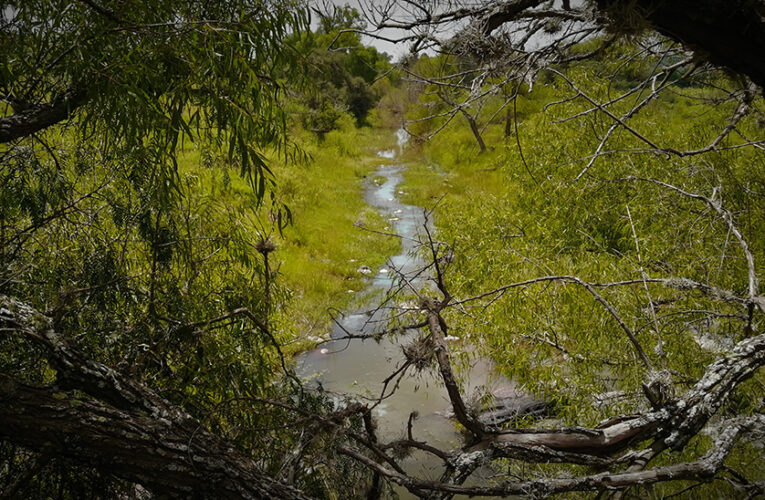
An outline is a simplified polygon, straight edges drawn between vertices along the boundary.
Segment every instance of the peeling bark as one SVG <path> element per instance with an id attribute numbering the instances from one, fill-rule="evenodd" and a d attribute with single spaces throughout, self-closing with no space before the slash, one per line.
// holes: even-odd
<path id="1" fill-rule="evenodd" d="M 667 481 L 696 479 L 705 480 L 711 479 L 721 469 L 726 458 L 742 433 L 751 432 L 761 432 L 765 424 L 765 416 L 759 415 L 752 417 L 728 421 L 725 430 L 714 444 L 711 450 L 697 461 L 654 468 L 646 470 L 615 473 L 608 472 L 577 477 L 543 478 L 533 480 L 511 481 L 492 486 L 464 486 L 435 481 L 416 479 L 388 469 L 350 448 L 342 448 L 341 452 L 352 457 L 413 492 L 427 490 L 444 493 L 438 498 L 446 498 L 456 494 L 475 496 L 494 496 L 523 495 L 533 498 L 546 498 L 554 494 L 576 491 L 594 491 L 615 490 L 638 484 L 650 484 Z"/>
<path id="2" fill-rule="evenodd" d="M 608 456 L 623 450 L 632 444 L 654 438 L 662 441 L 670 448 L 679 450 L 708 423 L 739 384 L 752 376 L 756 370 L 765 364 L 765 335 L 760 335 L 740 342 L 729 356 L 723 357 L 711 365 L 699 381 L 681 397 L 652 412 L 643 415 L 623 416 L 594 429 L 574 427 L 555 430 L 521 430 L 505 432 L 490 436 L 468 449 L 468 453 L 490 449 L 497 455 L 517 458 L 521 456 L 530 461 L 552 461 L 588 464 L 589 459 Z"/>

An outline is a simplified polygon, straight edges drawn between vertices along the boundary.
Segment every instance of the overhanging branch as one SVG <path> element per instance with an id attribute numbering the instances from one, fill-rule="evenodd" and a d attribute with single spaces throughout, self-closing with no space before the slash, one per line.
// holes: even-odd
<path id="1" fill-rule="evenodd" d="M 69 90 L 48 103 L 29 107 L 19 112 L 6 117 L 0 118 L 0 143 L 7 143 L 30 135 L 70 118 L 75 110 L 87 102 L 87 94 L 81 90 Z"/>
<path id="2" fill-rule="evenodd" d="M 49 319 L 25 303 L 0 294 L 0 331 L 18 334 L 41 346 L 52 365 L 56 368 L 59 386 L 37 387 L 22 382 L 9 375 L 0 373 L 0 438 L 37 451 L 49 452 L 85 465 L 99 468 L 126 480 L 142 484 L 156 493 L 177 497 L 307 499 L 303 493 L 268 476 L 229 443 L 206 430 L 181 408 L 167 401 L 149 388 L 96 361 L 87 359 L 52 330 Z M 91 397 L 79 396 L 70 389 L 83 392 Z"/>

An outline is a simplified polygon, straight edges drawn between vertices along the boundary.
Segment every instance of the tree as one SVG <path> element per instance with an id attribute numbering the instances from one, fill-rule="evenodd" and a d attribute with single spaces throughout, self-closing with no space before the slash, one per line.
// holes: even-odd
<path id="1" fill-rule="evenodd" d="M 151 391 L 98 362 L 84 359 L 50 328 L 49 320 L 24 304 L 3 295 L 1 320 L 4 327 L 21 332 L 48 351 L 49 359 L 56 369 L 59 388 L 30 386 L 6 374 L 0 375 L 2 383 L 0 419 L 3 423 L 3 438 L 49 455 L 98 467 L 105 465 L 118 477 L 142 484 L 155 493 L 176 497 L 191 496 L 230 498 L 308 498 L 298 491 L 262 473 L 253 461 L 242 455 L 232 446 L 199 426 L 190 415 Z M 65 389 L 77 389 L 87 396 L 72 394 Z"/>
<path id="2" fill-rule="evenodd" d="M 246 233 L 238 219 L 252 215 L 247 211 L 220 199 L 212 206 L 200 179 L 185 172 L 180 164 L 194 142 L 204 167 L 225 177 L 236 166 L 252 185 L 249 206 L 263 205 L 272 179 L 265 154 L 291 157 L 300 152 L 288 141 L 283 103 L 285 81 L 300 82 L 300 57 L 284 41 L 308 26 L 308 12 L 298 1 L 189 2 L 161 1 L 135 5 L 122 2 L 23 1 L 2 6 L 0 82 L 0 159 L 0 292 L 3 298 L 0 341 L 2 433 L 0 490 L 9 495 L 90 497 L 123 494 L 136 482 L 177 497 L 193 491 L 253 497 L 303 495 L 266 476 L 252 454 L 234 450 L 249 438 L 230 432 L 234 421 L 257 427 L 274 416 L 243 416 L 233 403 L 209 411 L 235 395 L 275 395 L 276 390 L 266 382 L 281 361 L 267 325 L 272 302 L 283 301 L 284 291 L 269 282 L 267 263 L 261 263 L 255 235 Z M 182 474 L 171 473 L 192 465 L 182 448 L 198 438 L 200 464 Z M 228 442 L 199 426 L 205 420 L 219 431 L 229 428 Z M 150 457 L 163 440 L 172 451 L 158 462 Z M 207 321 L 233 311 L 243 321 Z M 115 433 L 124 423 L 146 434 Z M 167 481 L 155 483 L 157 467 L 164 468 Z M 232 474 L 219 468 L 225 462 L 241 472 Z M 286 215 L 274 206 L 274 222 Z M 265 291 L 256 287 L 265 272 Z"/>
<path id="3" fill-rule="evenodd" d="M 424 140 L 431 138 L 450 123 L 457 116 L 464 117 L 469 126 L 481 154 L 487 150 L 477 122 L 483 106 L 483 99 L 474 99 L 463 100 L 465 93 L 471 94 L 482 86 L 481 77 L 475 78 L 475 73 L 469 62 L 447 55 L 440 55 L 433 58 L 423 56 L 403 70 L 409 79 L 424 87 L 422 91 L 427 96 L 420 107 L 411 110 L 409 114 L 412 118 L 404 124 L 408 132 L 415 137 Z M 459 75 L 458 78 L 444 78 L 444 75 Z"/>
<path id="4" fill-rule="evenodd" d="M 409 43 L 413 53 L 432 51 L 447 54 L 470 66 L 469 70 L 443 71 L 437 78 L 429 80 L 423 75 L 409 75 L 414 79 L 423 78 L 426 83 L 435 84 L 441 93 L 457 89 L 465 91 L 462 102 L 452 104 L 452 117 L 497 92 L 509 82 L 533 81 L 548 65 L 580 61 L 594 56 L 620 39 L 660 33 L 685 45 L 697 58 L 745 74 L 761 88 L 765 83 L 759 69 L 759 54 L 763 47 L 762 5 L 757 1 L 742 0 L 731 3 L 718 1 L 696 2 L 674 2 L 655 0 L 633 2 L 614 0 L 581 2 L 572 7 L 568 1 L 562 3 L 542 0 L 483 2 L 467 5 L 433 2 L 417 6 L 404 2 L 364 3 L 362 11 L 375 29 L 368 30 L 369 36 L 399 43 Z M 594 37 L 601 38 L 602 47 L 593 47 L 591 53 L 576 52 L 575 48 Z"/>
<path id="5" fill-rule="evenodd" d="M 358 11 L 348 6 L 340 7 L 332 6 L 330 12 L 314 9 L 319 18 L 319 27 L 316 32 L 302 33 L 294 43 L 310 62 L 309 71 L 312 85 L 305 89 L 303 99 L 309 108 L 303 119 L 304 127 L 321 135 L 335 129 L 343 113 L 350 113 L 358 126 L 365 124 L 368 115 L 379 99 L 379 93 L 373 86 L 378 77 L 384 74 L 390 67 L 387 55 L 379 52 L 374 47 L 364 46 L 359 35 L 350 31 L 363 29 L 363 24 Z"/>
<path id="6" fill-rule="evenodd" d="M 422 119 L 433 119 L 436 133 L 468 106 L 486 106 L 488 124 L 502 110 L 512 105 L 517 125 L 524 117 L 514 109 L 527 93 L 530 99 L 550 98 L 544 103 L 547 125 L 581 123 L 579 135 L 562 136 L 591 145 L 588 153 L 573 145 L 551 159 L 539 157 L 540 143 L 551 140 L 566 124 L 539 138 L 517 139 L 517 152 L 507 153 L 522 173 L 505 164 L 508 178 L 526 177 L 523 210 L 540 209 L 522 222 L 504 219 L 532 232 L 550 226 L 540 219 L 562 209 L 547 200 L 564 196 L 583 218 L 589 245 L 570 241 L 546 243 L 567 256 L 568 269 L 503 284 L 489 291 L 474 288 L 477 271 L 446 279 L 444 259 L 454 250 L 428 240 L 440 296 L 423 302 L 431 346 L 457 418 L 474 444 L 444 459 L 446 471 L 439 481 L 429 482 L 408 475 L 374 453 L 365 460 L 368 468 L 422 496 L 525 494 L 538 497 L 577 490 L 614 491 L 617 499 L 643 484 L 688 480 L 667 493 L 679 493 L 711 479 L 733 474 L 737 489 L 753 496 L 762 493 L 757 470 L 731 472 L 725 457 L 744 451 L 762 435 L 761 359 L 749 364 L 739 356 L 761 351 L 763 307 L 757 263 L 762 259 L 761 197 L 746 187 L 761 183 L 761 153 L 762 83 L 754 53 L 763 41 L 762 4 L 757 2 L 708 2 L 582 2 L 507 1 L 501 2 L 367 5 L 366 12 L 378 30 L 367 34 L 410 43 L 413 50 L 429 49 L 457 62 L 439 73 L 422 72 L 417 63 L 403 68 L 409 80 L 424 88 L 425 105 L 437 91 L 456 95 L 445 109 L 414 116 L 410 126 L 420 128 Z M 465 402 L 452 374 L 444 330 L 456 326 L 472 332 L 479 328 L 519 330 L 512 348 L 497 346 L 497 353 L 526 348 L 550 367 L 560 361 L 598 366 L 619 365 L 618 381 L 632 380 L 631 394 L 642 393 L 643 401 L 610 408 L 612 412 L 600 425 L 582 430 L 584 416 L 572 415 L 574 428 L 527 428 L 515 423 L 505 429 L 487 428 Z M 633 202 L 656 214 L 670 211 L 711 218 L 710 231 L 699 238 L 698 259 L 718 258 L 725 276 L 711 282 L 679 276 L 671 256 L 647 262 L 628 206 Z M 488 314 L 512 290 L 556 282 L 573 286 L 601 306 L 615 336 L 602 337 L 614 357 L 613 343 L 629 346 L 633 362 L 576 349 L 580 332 L 569 330 L 570 306 L 553 286 L 505 309 L 533 308 L 543 318 L 536 329 L 523 330 L 522 313 Z M 687 145 L 638 119 L 672 99 L 662 100 L 674 88 L 691 89 L 683 98 L 729 103 L 715 133 L 698 129 Z M 693 362 L 693 324 L 703 320 L 715 324 L 728 313 L 729 299 L 737 302 L 738 321 L 723 328 L 731 347 Z M 598 280 L 583 279 L 573 270 L 585 254 L 607 252 L 625 259 L 617 278 L 604 280 L 603 258 L 597 261 Z M 511 250 L 488 258 L 471 254 L 459 264 L 503 275 L 501 261 L 514 251 L 539 268 L 556 267 L 542 255 L 524 253 L 514 245 Z M 460 486 L 477 466 L 498 458 L 511 458 L 509 474 L 493 486 Z M 460 216 L 444 237 L 460 239 L 460 232 L 479 231 L 477 236 L 463 235 L 464 246 L 472 250 L 494 234 L 460 212 L 443 210 L 439 217 Z M 513 479 L 513 464 L 523 462 L 585 464 L 609 471 L 601 474 L 551 468 L 547 474 Z M 727 363 L 746 374 L 719 393 L 713 387 L 723 387 Z M 666 318 L 690 314 L 692 308 L 705 317 L 668 328 Z M 663 252 L 684 251 L 672 241 L 674 230 L 651 235 L 663 239 Z M 737 449 L 728 438 L 738 432 L 737 422 L 752 423 Z M 735 259 L 723 249 L 728 234 L 739 244 Z M 642 296 L 614 292 L 622 287 L 643 287 Z M 709 406 L 681 415 L 700 396 Z M 562 223 L 574 226 L 580 219 L 565 209 Z M 725 40 L 701 33 L 701 29 L 730 34 Z M 653 419 L 657 412 L 675 416 L 663 424 Z M 508 85 L 515 89 L 509 99 L 496 99 Z M 703 432 L 716 437 L 713 446 L 703 446 Z M 617 203 L 628 204 L 624 216 L 611 211 Z M 663 335 L 671 335 L 675 346 L 668 354 Z M 677 294 L 663 292 L 650 283 L 679 290 Z M 579 166 L 575 175 L 565 177 L 571 163 Z M 704 314 L 689 304 L 710 304 Z M 567 372 L 566 381 L 573 385 L 581 379 Z M 560 401 L 577 391 L 558 390 Z M 738 74 L 719 74 L 712 64 Z M 702 290 L 720 290 L 716 299 Z M 638 272 L 633 278 L 626 271 L 633 265 Z M 454 149 L 453 140 L 445 139 L 444 147 Z M 688 308 L 667 305 L 681 300 Z M 362 451 L 348 450 L 362 460 Z M 586 308 L 583 298 L 574 309 Z M 739 54 L 724 53 L 736 46 Z M 498 324 L 498 317 L 514 326 Z M 514 368 L 517 373 L 534 364 Z"/>
<path id="7" fill-rule="evenodd" d="M 540 276 L 457 297 L 470 288 L 449 279 L 459 256 L 424 229 L 437 292 L 381 335 L 423 329 L 420 342 L 386 384 L 387 391 L 412 367 L 433 363 L 446 387 L 455 416 L 469 439 L 464 450 L 441 450 L 417 439 L 412 414 L 404 438 L 389 441 L 378 435 L 371 415 L 375 402 L 335 404 L 292 379 L 268 317 L 272 295 L 259 303 L 238 263 L 250 261 L 245 235 L 219 235 L 200 259 L 196 228 L 217 223 L 196 216 L 193 179 L 182 179 L 175 164 L 181 142 L 192 137 L 211 149 L 206 162 L 235 161 L 252 177 L 258 201 L 267 191 L 267 170 L 259 147 L 286 143 L 277 100 L 289 50 L 278 42 L 305 23 L 289 3 L 161 3 L 139 11 L 116 2 L 104 6 L 84 0 L 77 4 L 36 2 L 4 10 L 2 92 L 8 111 L 0 120 L 3 141 L 2 270 L 0 289 L 0 425 L 6 469 L 17 472 L 7 490 L 18 493 L 33 476 L 43 497 L 68 487 L 66 481 L 46 483 L 49 463 L 92 468 L 103 476 L 116 477 L 110 491 L 129 491 L 134 482 L 167 496 L 306 497 L 300 490 L 327 491 L 304 472 L 330 459 L 337 470 L 333 487 L 364 485 L 369 498 L 380 498 L 388 480 L 421 497 L 449 498 L 456 494 L 545 496 L 573 492 L 610 492 L 620 498 L 628 487 L 687 480 L 702 482 L 728 474 L 725 479 L 751 496 L 762 494 L 762 483 L 726 466 L 726 459 L 765 427 L 760 405 L 747 383 L 759 384 L 765 357 L 765 337 L 761 332 L 765 302 L 759 290 L 758 260 L 764 251 L 755 239 L 763 217 L 745 203 L 755 190 L 739 189 L 742 210 L 732 210 L 726 199 L 635 172 L 609 180 L 608 185 L 646 186 L 683 201 L 673 205 L 712 219 L 710 234 L 722 227 L 726 236 L 713 238 L 726 271 L 719 283 L 645 270 L 628 279 L 590 281 L 568 273 Z M 470 73 L 454 107 L 461 108 L 511 84 L 513 107 L 520 92 L 546 81 L 570 91 L 578 106 L 567 118 L 598 116 L 607 120 L 578 178 L 589 179 L 610 140 L 621 153 L 651 155 L 657 162 L 685 161 L 729 148 L 761 155 L 762 140 L 745 138 L 760 102 L 761 66 L 740 55 L 765 37 L 759 3 L 742 1 L 728 17 L 729 2 L 678 3 L 662 2 L 589 2 L 580 6 L 535 0 L 512 0 L 459 7 L 403 2 L 398 11 L 379 9 L 379 26 L 404 29 L 416 48 L 439 48 L 467 63 Z M 486 308 L 511 291 L 553 283 L 576 290 L 603 309 L 610 341 L 634 360 L 620 371 L 651 376 L 639 388 L 645 398 L 629 413 L 615 412 L 599 425 L 530 429 L 512 422 L 507 429 L 483 422 L 461 392 L 445 337 L 457 314 L 474 302 Z M 712 74 L 734 108 L 729 120 L 708 144 L 687 148 L 660 144 L 633 126 L 633 119 L 677 80 L 696 85 L 695 72 L 712 71 L 693 55 L 655 36 L 654 29 L 702 48 L 713 63 L 724 65 L 756 84 Z M 665 359 L 658 325 L 656 287 L 664 287 L 676 302 L 705 305 L 690 312 L 727 321 L 735 343 L 724 353 L 679 374 L 659 369 Z M 568 69 L 599 57 L 622 38 L 649 42 L 635 50 L 661 62 L 648 75 L 632 72 L 616 101 L 640 97 L 623 112 L 579 83 Z M 557 475 L 500 479 L 489 485 L 463 485 L 480 464 L 507 459 L 519 462 L 574 466 Z M 401 468 L 398 457 L 416 448 L 442 460 L 446 472 L 436 481 L 412 477 Z M 600 236 L 594 251 L 623 252 L 624 229 L 607 216 L 587 222 Z M 518 152 L 538 200 L 563 190 Z M 737 53 L 716 45 L 709 30 L 695 30 L 697 12 L 704 27 L 713 18 Z M 411 73 L 418 84 L 452 85 L 466 76 L 454 73 L 427 80 Z M 223 249 L 225 276 L 205 271 L 205 262 Z M 282 388 L 269 385 L 261 366 L 283 368 Z M 540 336 L 532 341 L 573 357 L 558 340 Z M 585 212 L 604 205 L 597 183 Z M 715 431 L 713 446 L 697 446 L 702 431 Z M 649 328 L 633 328 L 647 302 Z M 730 146 L 722 144 L 736 129 L 742 137 Z M 51 247 L 60 260 L 45 257 Z M 610 290 L 628 290 L 615 299 Z"/>

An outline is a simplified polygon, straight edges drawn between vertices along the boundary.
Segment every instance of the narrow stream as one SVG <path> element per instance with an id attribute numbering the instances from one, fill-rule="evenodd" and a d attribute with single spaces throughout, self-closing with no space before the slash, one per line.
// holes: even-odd
<path id="1" fill-rule="evenodd" d="M 298 357 L 298 374 L 303 378 L 319 382 L 326 391 L 377 399 L 383 389 L 383 381 L 405 362 L 401 346 L 413 338 L 413 334 L 384 339 L 378 342 L 372 339 L 342 339 L 346 334 L 344 329 L 353 334 L 371 334 L 384 328 L 389 311 L 355 310 L 346 313 L 333 328 L 330 341 Z M 419 416 L 413 427 L 414 438 L 445 450 L 457 448 L 461 445 L 461 438 L 452 420 L 447 417 L 451 409 L 446 392 L 435 369 L 416 373 L 410 369 L 393 395 L 376 407 L 375 414 L 380 439 L 390 441 L 405 436 L 407 421 L 411 412 L 417 411 Z M 392 268 L 410 277 L 424 267 L 425 263 L 416 253 L 416 240 L 424 225 L 423 208 L 402 203 L 397 197 L 397 188 L 403 179 L 404 165 L 384 164 L 374 174 L 386 178 L 383 184 L 368 183 L 365 194 L 365 201 L 377 209 L 390 223 L 390 230 L 401 236 L 401 251 L 390 259 L 384 267 L 371 270 L 371 281 L 367 288 L 359 292 L 361 298 L 370 296 L 379 299 L 394 283 L 396 274 Z M 464 393 L 469 395 L 499 385 L 506 389 L 513 386 L 508 380 L 493 375 L 490 362 L 480 359 L 471 368 L 463 383 Z M 402 466 L 409 472 L 423 478 L 437 479 L 442 472 L 441 461 L 430 454 L 417 451 L 402 462 Z M 401 498 L 413 498 L 406 490 L 396 488 Z M 426 277 L 413 280 L 414 285 L 425 286 Z M 380 152 L 381 157 L 393 158 L 396 152 Z"/>

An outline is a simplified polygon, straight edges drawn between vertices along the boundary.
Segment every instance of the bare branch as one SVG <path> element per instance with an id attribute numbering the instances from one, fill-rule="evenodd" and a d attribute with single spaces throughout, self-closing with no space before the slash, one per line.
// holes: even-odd
<path id="1" fill-rule="evenodd" d="M 619 180 L 632 181 L 641 181 L 655 184 L 678 193 L 686 197 L 705 202 L 711 208 L 724 220 L 730 231 L 738 240 L 744 254 L 747 263 L 748 271 L 748 294 L 747 301 L 751 304 L 756 305 L 763 311 L 765 311 L 765 298 L 758 296 L 758 285 L 759 281 L 756 274 L 755 264 L 753 255 L 745 239 L 740 231 L 735 224 L 733 216 L 728 210 L 723 207 L 721 202 L 712 198 L 689 192 L 670 184 L 658 180 L 629 176 Z"/>

